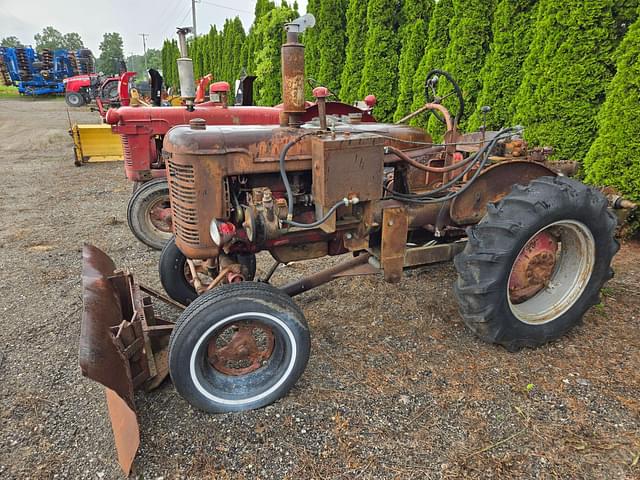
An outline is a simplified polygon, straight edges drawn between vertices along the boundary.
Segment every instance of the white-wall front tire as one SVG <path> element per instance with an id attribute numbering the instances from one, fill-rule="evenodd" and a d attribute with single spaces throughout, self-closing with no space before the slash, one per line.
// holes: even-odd
<path id="1" fill-rule="evenodd" d="M 181 315 L 172 334 L 169 353 L 169 366 L 172 379 L 179 393 L 196 408 L 217 413 L 248 410 L 266 406 L 284 396 L 293 386 L 306 367 L 310 346 L 309 332 L 302 312 L 288 296 L 270 285 L 251 282 L 224 285 L 196 299 Z"/>

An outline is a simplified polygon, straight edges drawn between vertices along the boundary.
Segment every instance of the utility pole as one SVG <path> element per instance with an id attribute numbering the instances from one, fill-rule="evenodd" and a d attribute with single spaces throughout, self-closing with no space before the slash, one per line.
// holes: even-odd
<path id="1" fill-rule="evenodd" d="M 145 71 L 149 70 L 148 69 L 147 65 L 146 48 L 146 37 L 150 36 L 149 35 L 148 33 L 140 33 L 139 35 L 142 37 L 143 41 L 143 47 L 144 59 Z"/>
<path id="2" fill-rule="evenodd" d="M 196 10 L 195 3 L 196 5 L 196 0 L 191 0 L 192 18 L 192 22 L 193 34 L 194 38 L 197 37 L 196 22 Z"/>

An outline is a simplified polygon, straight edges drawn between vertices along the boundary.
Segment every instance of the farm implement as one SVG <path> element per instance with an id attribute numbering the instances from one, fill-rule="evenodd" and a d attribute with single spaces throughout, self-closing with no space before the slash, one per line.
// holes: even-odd
<path id="1" fill-rule="evenodd" d="M 135 388 L 153 388 L 169 373 L 177 391 L 190 405 L 208 412 L 235 412 L 263 407 L 285 396 L 304 371 L 310 353 L 310 334 L 303 313 L 291 297 L 343 276 L 380 275 L 386 282 L 399 283 L 405 270 L 452 259 L 458 274 L 453 289 L 463 321 L 479 338 L 514 351 L 556 340 L 578 324 L 589 308 L 598 302 L 600 289 L 612 275 L 611 261 L 619 247 L 614 235 L 616 220 L 600 191 L 558 174 L 545 163 L 546 157 L 522 142 L 520 128 L 464 134 L 457 128 L 464 111 L 460 93 L 455 115 L 442 105 L 437 83 L 448 82 L 452 92 L 460 91 L 446 72 L 432 72 L 426 80 L 426 102 L 419 114 L 435 114 L 446 130 L 443 143 L 434 143 L 426 131 L 412 126 L 359 121 L 329 112 L 326 87 L 314 88 L 315 104 L 309 108 L 304 99 L 304 48 L 298 38 L 310 19 L 306 16 L 287 25 L 286 43 L 282 47 L 282 104 L 277 125 L 212 125 L 203 117 L 206 107 L 196 117 L 181 109 L 183 124 L 166 131 L 162 142 L 147 134 L 156 162 L 161 155 L 169 191 L 174 237 L 167 242 L 160 257 L 160 280 L 170 299 L 136 284 L 129 272 L 116 270 L 110 259 L 95 247 L 85 246 L 83 277 L 84 299 L 80 357 L 83 374 L 105 385 L 121 466 L 128 474 L 140 439 L 132 396 Z M 344 262 L 278 288 L 268 283 L 278 264 L 343 254 Z M 185 307 L 175 323 L 155 319 L 149 294 Z M 255 253 L 268 250 L 275 266 L 257 282 Z"/>

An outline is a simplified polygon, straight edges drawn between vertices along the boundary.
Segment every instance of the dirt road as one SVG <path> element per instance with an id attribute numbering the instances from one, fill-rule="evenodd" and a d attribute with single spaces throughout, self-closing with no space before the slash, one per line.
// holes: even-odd
<path id="1" fill-rule="evenodd" d="M 615 260 L 617 275 L 605 288 L 602 304 L 592 309 L 582 325 L 565 338 L 539 349 L 514 354 L 477 340 L 461 323 L 451 291 L 455 270 L 448 264 L 412 271 L 399 286 L 387 285 L 379 278 L 340 280 L 298 298 L 312 330 L 312 355 L 305 374 L 287 397 L 263 410 L 240 414 L 206 415 L 184 403 L 168 381 L 154 393 L 137 395 L 142 425 L 142 444 L 136 471 L 144 479 L 163 478 L 325 479 L 556 478 L 640 478 L 640 244 L 625 244 Z M 122 478 L 117 466 L 102 388 L 82 378 L 77 363 L 81 300 L 81 242 L 88 241 L 107 251 L 119 265 L 131 268 L 141 280 L 159 288 L 156 268 L 159 254 L 138 243 L 127 229 L 125 206 L 131 190 L 119 162 L 74 167 L 64 101 L 0 100 L 0 209 L 4 221 L 0 234 L 0 478 Z M 319 267 L 321 260 L 294 266 L 275 274 L 276 283 Z M 71 116 L 80 122 L 97 122 L 97 114 L 74 110 Z M 268 265 L 263 256 L 258 267 Z"/>

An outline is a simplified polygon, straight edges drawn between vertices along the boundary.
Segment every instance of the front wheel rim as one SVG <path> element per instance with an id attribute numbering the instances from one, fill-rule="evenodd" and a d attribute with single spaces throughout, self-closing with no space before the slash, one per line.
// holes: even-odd
<path id="1" fill-rule="evenodd" d="M 591 278 L 595 264 L 595 241 L 591 232 L 587 226 L 581 222 L 574 220 L 562 220 L 551 224 L 541 229 L 529 238 L 519 253 L 511 268 L 506 288 L 509 307 L 513 315 L 521 322 L 532 325 L 542 325 L 555 320 L 563 315 L 573 307 L 586 288 Z M 523 257 L 525 250 L 542 235 L 550 235 L 557 240 L 558 248 L 555 253 L 555 259 L 553 268 L 545 282 L 545 286 L 530 297 L 518 303 L 509 287 L 513 285 L 514 272 L 519 259 Z"/>
<path id="2" fill-rule="evenodd" d="M 297 342 L 291 328 L 281 319 L 271 314 L 260 312 L 247 312 L 229 316 L 215 323 L 202 334 L 192 349 L 189 364 L 191 381 L 200 394 L 210 401 L 227 406 L 240 406 L 258 402 L 273 394 L 284 384 L 291 375 L 299 355 Z M 220 331 L 231 325 L 246 322 L 258 323 L 270 329 L 274 335 L 274 344 L 269 347 L 269 357 L 260 368 L 244 375 L 228 375 L 218 370 L 210 361 L 210 343 Z M 250 381 L 250 388 L 239 384 L 244 380 Z M 265 379 L 257 379 L 255 375 L 262 375 Z"/>

